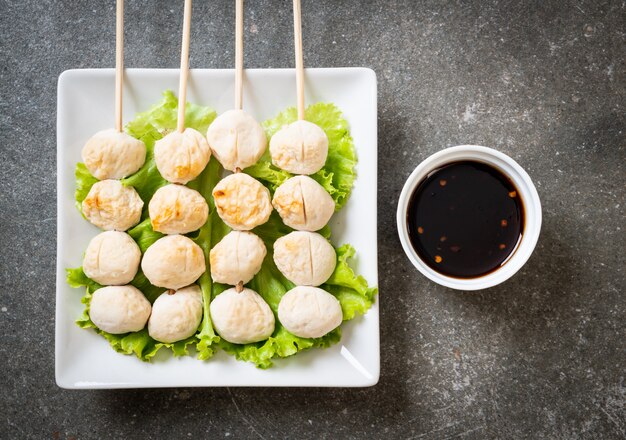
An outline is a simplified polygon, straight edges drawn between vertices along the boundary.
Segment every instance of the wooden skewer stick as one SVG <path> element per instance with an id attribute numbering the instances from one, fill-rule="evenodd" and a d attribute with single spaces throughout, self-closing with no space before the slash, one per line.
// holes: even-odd
<path id="1" fill-rule="evenodd" d="M 305 120 L 304 101 L 304 75 L 303 56 L 302 41 L 301 18 L 301 4 L 300 0 L 293 0 L 294 28 L 295 59 L 296 71 L 297 101 L 298 120 Z"/>
<path id="2" fill-rule="evenodd" d="M 123 53 L 124 35 L 123 24 L 124 20 L 123 16 L 124 6 L 124 0 L 117 0 L 116 7 L 116 60 L 115 83 L 115 129 L 119 132 L 123 132 L 122 109 L 122 95 L 123 73 L 124 68 Z"/>
<path id="3" fill-rule="evenodd" d="M 189 51 L 190 31 L 192 4 L 192 0 L 185 0 L 184 5 L 183 33 L 182 38 L 181 60 L 180 69 L 179 87 L 178 110 L 178 117 L 177 130 L 182 133 L 184 131 L 185 123 L 184 119 L 185 117 L 186 97 L 188 73 L 189 69 Z"/>
<path id="4" fill-rule="evenodd" d="M 241 110 L 243 105 L 243 20 L 244 22 L 243 13 L 243 6 L 244 0 L 236 0 L 236 33 L 235 62 L 235 109 Z"/>

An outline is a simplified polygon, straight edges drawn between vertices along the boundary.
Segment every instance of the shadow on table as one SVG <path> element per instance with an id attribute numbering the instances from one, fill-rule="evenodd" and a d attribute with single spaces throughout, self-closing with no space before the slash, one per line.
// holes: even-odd
<path id="1" fill-rule="evenodd" d="M 570 383 L 571 378 L 564 381 L 563 370 L 568 374 L 576 361 L 579 315 L 575 310 L 585 307 L 585 298 L 575 295 L 586 292 L 585 265 L 569 240 L 555 230 L 558 220 L 547 216 L 537 248 L 523 269 L 501 286 L 474 293 L 465 293 L 446 290 L 444 296 L 453 296 L 450 301 L 459 302 L 480 328 L 478 332 L 463 336 L 463 373 L 472 376 L 471 393 L 487 400 L 483 407 L 483 423 L 493 432 L 512 437 L 519 435 L 519 431 L 509 431 L 512 426 L 526 426 L 527 433 L 541 430 L 541 424 L 550 425 L 549 411 L 560 412 L 565 406 L 574 411 L 579 402 L 563 399 L 567 394 L 566 385 L 580 389 L 581 382 Z M 483 340 L 474 340 L 476 334 L 482 335 Z"/>

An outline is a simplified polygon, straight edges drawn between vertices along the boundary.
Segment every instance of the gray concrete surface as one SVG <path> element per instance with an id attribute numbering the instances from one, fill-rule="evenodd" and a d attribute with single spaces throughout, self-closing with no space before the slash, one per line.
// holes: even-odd
<path id="1" fill-rule="evenodd" d="M 377 72 L 379 84 L 379 221 L 382 375 L 379 385 L 366 389 L 200 389 L 78 392 L 61 390 L 54 384 L 55 142 L 56 80 L 65 69 L 114 66 L 114 1 L 4 1 L 0 2 L 0 124 L 2 132 L 0 156 L 0 439 L 210 438 L 399 438 L 614 439 L 626 437 L 626 264 L 625 71 L 626 5 L 621 1 L 401 1 L 395 2 L 303 1 L 305 61 L 308 66 L 369 66 Z M 464 143 L 482 144 L 499 149 L 519 161 L 534 178 L 544 206 L 544 227 L 537 250 L 525 268 L 503 286 L 472 294 L 459 293 L 432 284 L 415 271 L 403 254 L 395 230 L 394 210 L 403 181 L 421 160 L 444 147 Z M 127 1 L 127 66 L 132 67 L 177 67 L 182 2 Z M 290 1 L 247 1 L 246 20 L 247 65 L 251 67 L 292 67 L 291 12 Z M 190 66 L 216 68 L 232 65 L 232 1 L 197 1 L 195 5 Z"/>

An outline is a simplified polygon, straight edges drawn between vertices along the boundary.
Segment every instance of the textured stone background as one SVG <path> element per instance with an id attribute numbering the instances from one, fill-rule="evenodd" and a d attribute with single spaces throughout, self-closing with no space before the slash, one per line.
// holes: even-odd
<path id="1" fill-rule="evenodd" d="M 379 84 L 379 221 L 382 373 L 379 385 L 368 389 L 204 389 L 87 392 L 60 390 L 54 383 L 55 147 L 56 80 L 68 68 L 111 67 L 114 63 L 114 1 L 0 2 L 0 123 L 2 134 L 0 149 L 0 438 L 282 438 L 501 438 L 623 438 L 626 434 L 626 258 L 626 191 L 625 100 L 626 6 L 622 1 L 570 0 L 534 1 L 303 1 L 305 62 L 309 66 L 369 66 L 377 72 Z M 544 206 L 544 226 L 539 245 L 526 267 L 508 283 L 484 292 L 464 294 L 436 286 L 418 274 L 404 256 L 396 235 L 394 213 L 402 182 L 420 161 L 443 147 L 470 142 L 494 147 L 514 157 L 534 178 Z M 182 2 L 131 0 L 127 2 L 126 60 L 129 67 L 177 67 Z M 246 62 L 249 67 L 292 67 L 291 2 L 248 0 L 246 15 Z M 233 1 L 197 1 L 194 6 L 191 67 L 211 68 L 231 66 Z"/>

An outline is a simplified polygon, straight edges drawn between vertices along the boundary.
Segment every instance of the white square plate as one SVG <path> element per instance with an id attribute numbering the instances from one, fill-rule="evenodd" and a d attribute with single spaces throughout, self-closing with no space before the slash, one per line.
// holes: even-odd
<path id="1" fill-rule="evenodd" d="M 92 331 L 81 329 L 74 323 L 82 311 L 82 289 L 71 289 L 65 282 L 65 268 L 80 266 L 86 245 L 99 231 L 81 217 L 74 204 L 74 169 L 85 141 L 98 130 L 113 127 L 114 69 L 67 70 L 59 77 L 57 134 L 58 208 L 56 323 L 56 383 L 63 388 L 124 388 L 202 386 L 317 386 L 340 387 L 372 386 L 378 382 L 380 367 L 378 298 L 366 315 L 343 324 L 341 342 L 327 349 L 312 349 L 286 359 L 277 359 L 274 366 L 267 370 L 258 369 L 253 364 L 241 362 L 220 351 L 209 361 L 200 361 L 191 356 L 176 358 L 162 350 L 150 364 L 133 357 L 119 354 L 110 348 L 106 340 Z M 305 75 L 306 103 L 333 102 L 342 110 L 350 125 L 358 155 L 357 180 L 347 205 L 331 219 L 332 241 L 336 244 L 351 243 L 358 252 L 352 266 L 373 285 L 377 285 L 377 91 L 375 72 L 364 68 L 337 68 L 333 69 L 307 69 Z M 295 104 L 295 74 L 293 69 L 246 70 L 244 108 L 261 122 Z M 165 89 L 177 90 L 178 69 L 130 69 L 125 72 L 124 93 L 124 122 L 130 121 L 137 112 L 144 111 L 161 100 L 161 94 Z M 234 99 L 234 70 L 202 70 L 190 71 L 187 100 L 212 107 L 219 113 L 232 108 Z"/>

